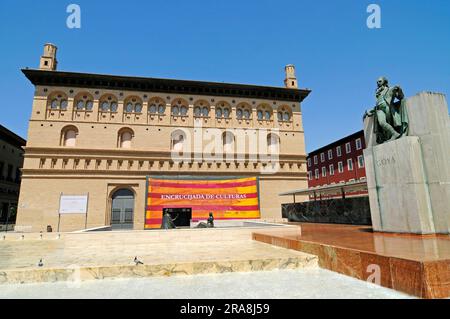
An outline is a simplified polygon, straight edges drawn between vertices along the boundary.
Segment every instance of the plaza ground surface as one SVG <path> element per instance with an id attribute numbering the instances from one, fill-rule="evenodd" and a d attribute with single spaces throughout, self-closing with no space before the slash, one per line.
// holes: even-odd
<path id="1" fill-rule="evenodd" d="M 16 297 L 23 298 L 197 298 L 401 298 L 414 296 L 426 298 L 448 298 L 450 290 L 450 236 L 426 236 L 373 233 L 369 227 L 319 224 L 291 224 L 286 225 L 205 229 L 106 232 L 46 234 L 33 234 L 9 233 L 0 237 L 0 298 Z M 373 275 L 380 280 L 381 287 L 365 282 Z M 135 264 L 133 260 L 136 255 L 143 264 Z"/>
<path id="2" fill-rule="evenodd" d="M 339 298 L 362 299 L 371 298 L 384 299 L 413 298 L 408 295 L 323 269 L 309 267 L 295 270 L 280 270 L 256 272 L 215 274 L 127 279 L 84 281 L 79 283 L 73 282 L 67 282 L 3 285 L 0 286 L 0 299 L 15 298 L 132 298 L 150 299 L 171 298 L 206 299 L 246 298 L 251 299 L 270 299 L 285 298 L 289 299 L 306 298 Z"/>
<path id="3" fill-rule="evenodd" d="M 318 258 L 313 255 L 256 242 L 251 239 L 251 233 L 265 227 L 232 227 L 228 228 L 201 229 L 140 231 L 44 234 L 19 234 L 8 234 L 0 243 L 0 290 L 4 284 L 17 284 L 72 281 L 75 279 L 85 281 L 97 279 L 140 278 L 179 275 L 191 275 L 215 273 L 268 271 L 278 269 L 297 269 L 307 267 L 317 267 Z M 269 228 L 274 229 L 283 229 L 290 233 L 299 233 L 299 227 L 280 225 Z M 136 256 L 140 262 L 136 264 L 134 260 Z"/>

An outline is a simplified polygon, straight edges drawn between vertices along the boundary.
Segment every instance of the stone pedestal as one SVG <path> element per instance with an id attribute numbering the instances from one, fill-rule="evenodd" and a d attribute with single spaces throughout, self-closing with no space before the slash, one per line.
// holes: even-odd
<path id="1" fill-rule="evenodd" d="M 442 94 L 428 93 L 421 93 L 407 100 L 407 107 L 410 123 L 409 136 L 377 146 L 373 134 L 373 118 L 365 119 L 365 131 L 367 147 L 364 151 L 371 212 L 373 227 L 375 231 L 426 234 L 440 233 L 445 234 L 450 234 L 450 124 L 447 104 Z"/>

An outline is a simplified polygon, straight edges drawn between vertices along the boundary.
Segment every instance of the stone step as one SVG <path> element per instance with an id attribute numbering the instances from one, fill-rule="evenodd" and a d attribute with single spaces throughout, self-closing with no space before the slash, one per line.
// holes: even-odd
<path id="1" fill-rule="evenodd" d="M 158 264 L 97 266 L 57 268 L 45 268 L 0 270 L 0 284 L 22 284 L 44 282 L 56 282 L 61 281 L 72 283 L 89 280 L 128 278 L 140 278 L 158 276 L 191 275 L 215 273 L 244 272 L 265 271 L 287 269 L 296 269 L 310 267 L 318 267 L 318 258 L 312 255 L 301 253 L 301 254 L 296 253 L 290 257 L 253 259 L 243 260 L 222 260 Z"/>

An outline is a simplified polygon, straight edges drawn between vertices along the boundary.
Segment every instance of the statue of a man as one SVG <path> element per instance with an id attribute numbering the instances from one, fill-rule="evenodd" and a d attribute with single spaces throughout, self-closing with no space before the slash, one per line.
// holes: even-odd
<path id="1" fill-rule="evenodd" d="M 175 229 L 177 228 L 174 222 L 178 217 L 178 215 L 176 218 L 172 219 L 171 215 L 167 212 L 164 212 L 163 215 L 161 227 L 161 229 Z"/>
<path id="2" fill-rule="evenodd" d="M 214 228 L 214 217 L 212 211 L 211 213 L 210 211 L 209 216 L 207 220 L 207 223 L 201 222 L 194 228 Z"/>
<path id="3" fill-rule="evenodd" d="M 374 109 L 366 112 L 364 118 L 367 116 L 374 116 L 374 132 L 376 136 L 376 140 L 378 144 L 397 139 L 408 134 L 408 118 L 406 109 L 406 105 L 403 92 L 400 86 L 389 87 L 388 80 L 384 77 L 380 77 L 377 82 L 376 99 L 376 105 Z"/>
<path id="4" fill-rule="evenodd" d="M 209 219 L 208 217 L 207 224 L 208 228 L 214 228 L 214 217 L 212 212 L 209 213 Z"/>

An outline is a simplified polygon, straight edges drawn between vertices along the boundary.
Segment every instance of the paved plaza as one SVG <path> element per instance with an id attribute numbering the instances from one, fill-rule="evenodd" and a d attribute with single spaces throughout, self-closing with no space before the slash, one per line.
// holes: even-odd
<path id="1" fill-rule="evenodd" d="M 86 281 L 78 284 L 65 282 L 49 283 L 4 285 L 0 286 L 0 299 L 7 298 L 118 298 L 173 299 L 179 298 L 202 299 L 227 299 L 236 298 L 261 299 L 286 298 L 290 299 L 305 298 L 340 298 L 361 299 L 374 298 L 381 299 L 414 298 L 405 294 L 319 268 L 305 268 L 294 270 L 281 270 L 245 273 L 208 274 L 191 276 L 157 277 L 137 279 L 126 279 Z"/>

